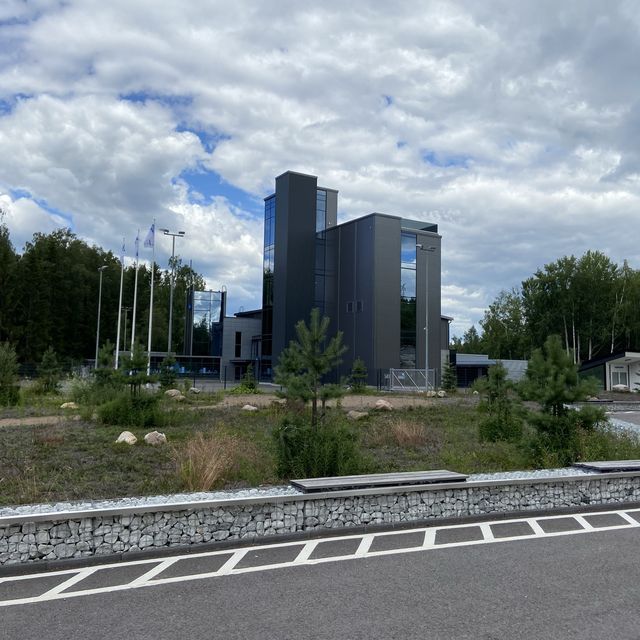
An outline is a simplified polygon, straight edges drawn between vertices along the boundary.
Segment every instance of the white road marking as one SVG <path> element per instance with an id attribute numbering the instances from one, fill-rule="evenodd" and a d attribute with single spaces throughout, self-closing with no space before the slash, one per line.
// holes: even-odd
<path id="1" fill-rule="evenodd" d="M 359 546 L 354 555 L 354 557 L 363 557 L 367 554 L 375 536 L 375 534 L 364 534 L 359 545 Z"/>
<path id="2" fill-rule="evenodd" d="M 424 533 L 423 548 L 432 548 L 435 544 L 435 538 L 437 529 L 434 527 L 430 528 L 427 528 Z"/>
<path id="3" fill-rule="evenodd" d="M 307 542 L 294 561 L 297 563 L 303 563 L 309 560 L 311 555 L 321 540 L 316 540 Z"/>
<path id="4" fill-rule="evenodd" d="M 317 539 L 303 543 L 295 541 L 248 547 L 235 550 L 218 570 L 204 573 L 163 578 L 159 576 L 170 566 L 183 560 L 231 554 L 229 550 L 185 554 L 164 560 L 151 559 L 114 563 L 79 569 L 72 569 L 55 572 L 41 572 L 35 574 L 0 578 L 0 584 L 56 576 L 71 576 L 66 580 L 39 596 L 0 601 L 0 607 L 49 601 L 168 584 L 286 568 L 385 556 L 487 544 L 599 532 L 640 527 L 640 523 L 623 511 L 591 512 L 587 515 L 616 514 L 626 520 L 625 524 L 597 528 L 590 525 L 582 515 L 557 515 L 523 518 L 505 519 L 481 522 L 465 522 L 460 524 L 417 528 L 412 530 L 382 531 L 378 533 L 354 534 Z M 132 566 L 152 563 L 151 569 L 129 583 L 70 592 L 66 590 L 101 569 Z M 302 545 L 302 548 L 293 561 L 238 568 L 237 566 L 247 553 Z M 376 536 L 402 535 L 409 531 L 425 533 L 422 545 L 404 548 L 375 551 L 369 551 Z M 313 550 L 321 543 L 341 540 L 360 540 L 357 551 L 352 555 L 310 559 Z M 483 539 L 439 544 L 434 544 L 437 531 L 478 526 L 483 535 Z M 491 525 L 526 522 L 531 528 L 533 533 L 528 534 L 496 538 L 491 529 Z M 573 518 L 584 528 L 569 531 L 547 532 L 540 526 L 539 521 L 555 519 L 560 517 Z M 632 509 L 629 513 L 639 513 L 640 509 Z"/>
<path id="5" fill-rule="evenodd" d="M 580 515 L 574 515 L 573 517 L 584 529 L 591 530 L 595 528 L 582 516 Z"/>
<path id="6" fill-rule="evenodd" d="M 481 531 L 483 535 L 484 541 L 491 541 L 495 539 L 495 537 L 491 528 L 491 523 L 481 523 L 479 526 Z"/>
<path id="7" fill-rule="evenodd" d="M 41 597 L 46 598 L 56 596 L 60 594 L 67 589 L 88 577 L 93 573 L 99 569 L 95 566 L 94 568 L 90 568 L 79 570 L 77 574 L 57 585 L 44 593 Z"/>
<path id="8" fill-rule="evenodd" d="M 178 561 L 178 558 L 172 558 L 163 561 L 151 568 L 151 569 L 129 583 L 130 587 L 135 587 L 146 582 L 147 582 L 159 574 Z"/>

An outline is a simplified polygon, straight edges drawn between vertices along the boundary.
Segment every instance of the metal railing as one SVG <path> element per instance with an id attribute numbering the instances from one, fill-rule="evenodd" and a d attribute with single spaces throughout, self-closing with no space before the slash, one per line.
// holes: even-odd
<path id="1" fill-rule="evenodd" d="M 427 374 L 427 371 L 423 369 L 399 369 L 393 368 L 389 370 L 388 389 L 391 391 L 416 392 L 434 390 L 435 386 L 435 369 L 429 369 Z"/>

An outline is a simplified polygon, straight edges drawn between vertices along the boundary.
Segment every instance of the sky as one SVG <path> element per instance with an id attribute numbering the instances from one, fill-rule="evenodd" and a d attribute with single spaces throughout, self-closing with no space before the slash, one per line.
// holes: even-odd
<path id="1" fill-rule="evenodd" d="M 209 289 L 228 289 L 228 312 L 260 307 L 263 198 L 274 190 L 274 177 L 290 169 L 319 176 L 319 184 L 339 190 L 339 223 L 376 211 L 438 224 L 442 239 L 442 313 L 453 317 L 452 334 L 459 335 L 478 321 L 501 290 L 517 287 L 538 268 L 565 255 L 600 249 L 616 262 L 640 268 L 640 2 L 509 0 L 426 2 L 327 1 L 312 4 L 291 0 L 220 1 L 134 0 L 0 0 L 0 205 L 17 251 L 36 233 L 68 226 L 78 237 L 118 254 L 124 236 L 130 257 L 138 227 L 143 237 L 154 219 L 159 227 L 186 231 L 175 252 L 205 278 Z M 166 268 L 172 241 L 157 237 L 156 260 Z"/>

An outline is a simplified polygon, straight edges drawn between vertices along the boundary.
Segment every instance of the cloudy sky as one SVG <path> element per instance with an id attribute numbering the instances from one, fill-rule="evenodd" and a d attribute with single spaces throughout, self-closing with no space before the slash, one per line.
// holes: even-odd
<path id="1" fill-rule="evenodd" d="M 118 253 L 123 234 L 130 248 L 139 226 L 144 234 L 155 216 L 159 225 L 187 231 L 176 250 L 216 289 L 226 284 L 231 312 L 260 305 L 263 197 L 273 191 L 275 176 L 289 169 L 319 175 L 319 183 L 339 190 L 339 222 L 375 211 L 436 222 L 443 237 L 443 313 L 454 316 L 457 335 L 479 320 L 499 290 L 516 286 L 540 266 L 567 254 L 596 249 L 640 269 L 640 2 L 568 1 L 343 2 L 172 0 L 0 0 L 0 201 L 17 250 L 34 234 L 67 225 L 80 237 Z M 158 261 L 166 266 L 170 239 L 158 238 Z"/>

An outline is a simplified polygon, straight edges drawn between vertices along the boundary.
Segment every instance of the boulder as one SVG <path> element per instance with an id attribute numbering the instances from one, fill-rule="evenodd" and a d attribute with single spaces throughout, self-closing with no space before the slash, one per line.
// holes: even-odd
<path id="1" fill-rule="evenodd" d="M 426 397 L 433 398 L 437 397 L 437 395 L 435 391 L 434 390 L 430 390 L 426 392 Z"/>
<path id="2" fill-rule="evenodd" d="M 389 411 L 393 410 L 393 406 L 389 401 L 382 399 L 378 399 L 375 404 L 375 409 L 378 410 L 385 411 Z"/>
<path id="3" fill-rule="evenodd" d="M 137 438 L 134 434 L 129 431 L 124 431 L 117 437 L 116 443 L 124 443 L 129 445 L 133 445 L 137 442 Z"/>
<path id="4" fill-rule="evenodd" d="M 611 386 L 613 391 L 622 392 L 628 392 L 629 388 L 625 385 L 621 384 Z"/>
<path id="5" fill-rule="evenodd" d="M 438 391 L 437 392 L 437 397 L 442 398 L 447 397 L 447 394 L 445 390 L 440 390 Z"/>
<path id="6" fill-rule="evenodd" d="M 79 405 L 77 403 L 73 402 L 65 402 L 59 407 L 62 409 L 79 409 Z"/>
<path id="7" fill-rule="evenodd" d="M 351 420 L 359 420 L 368 417 L 369 414 L 366 412 L 362 412 L 354 410 L 351 410 L 347 413 L 347 417 Z"/>
<path id="8" fill-rule="evenodd" d="M 587 396 L 585 400 L 588 402 L 594 402 L 599 400 L 599 398 L 595 396 Z"/>
<path id="9" fill-rule="evenodd" d="M 161 433 L 157 431 L 152 431 L 154 432 L 147 433 L 144 437 L 145 443 L 155 446 L 161 445 L 167 443 L 167 439 L 164 433 Z"/>
<path id="10" fill-rule="evenodd" d="M 258 407 L 249 404 L 245 404 L 242 408 L 242 410 L 247 411 L 258 411 Z"/>
<path id="11" fill-rule="evenodd" d="M 165 391 L 165 395 L 172 398 L 182 396 L 182 392 L 180 390 L 173 388 L 175 389 L 169 389 Z"/>
<path id="12" fill-rule="evenodd" d="M 479 395 L 479 392 L 477 390 L 473 390 L 472 395 L 476 395 L 475 396 Z"/>

